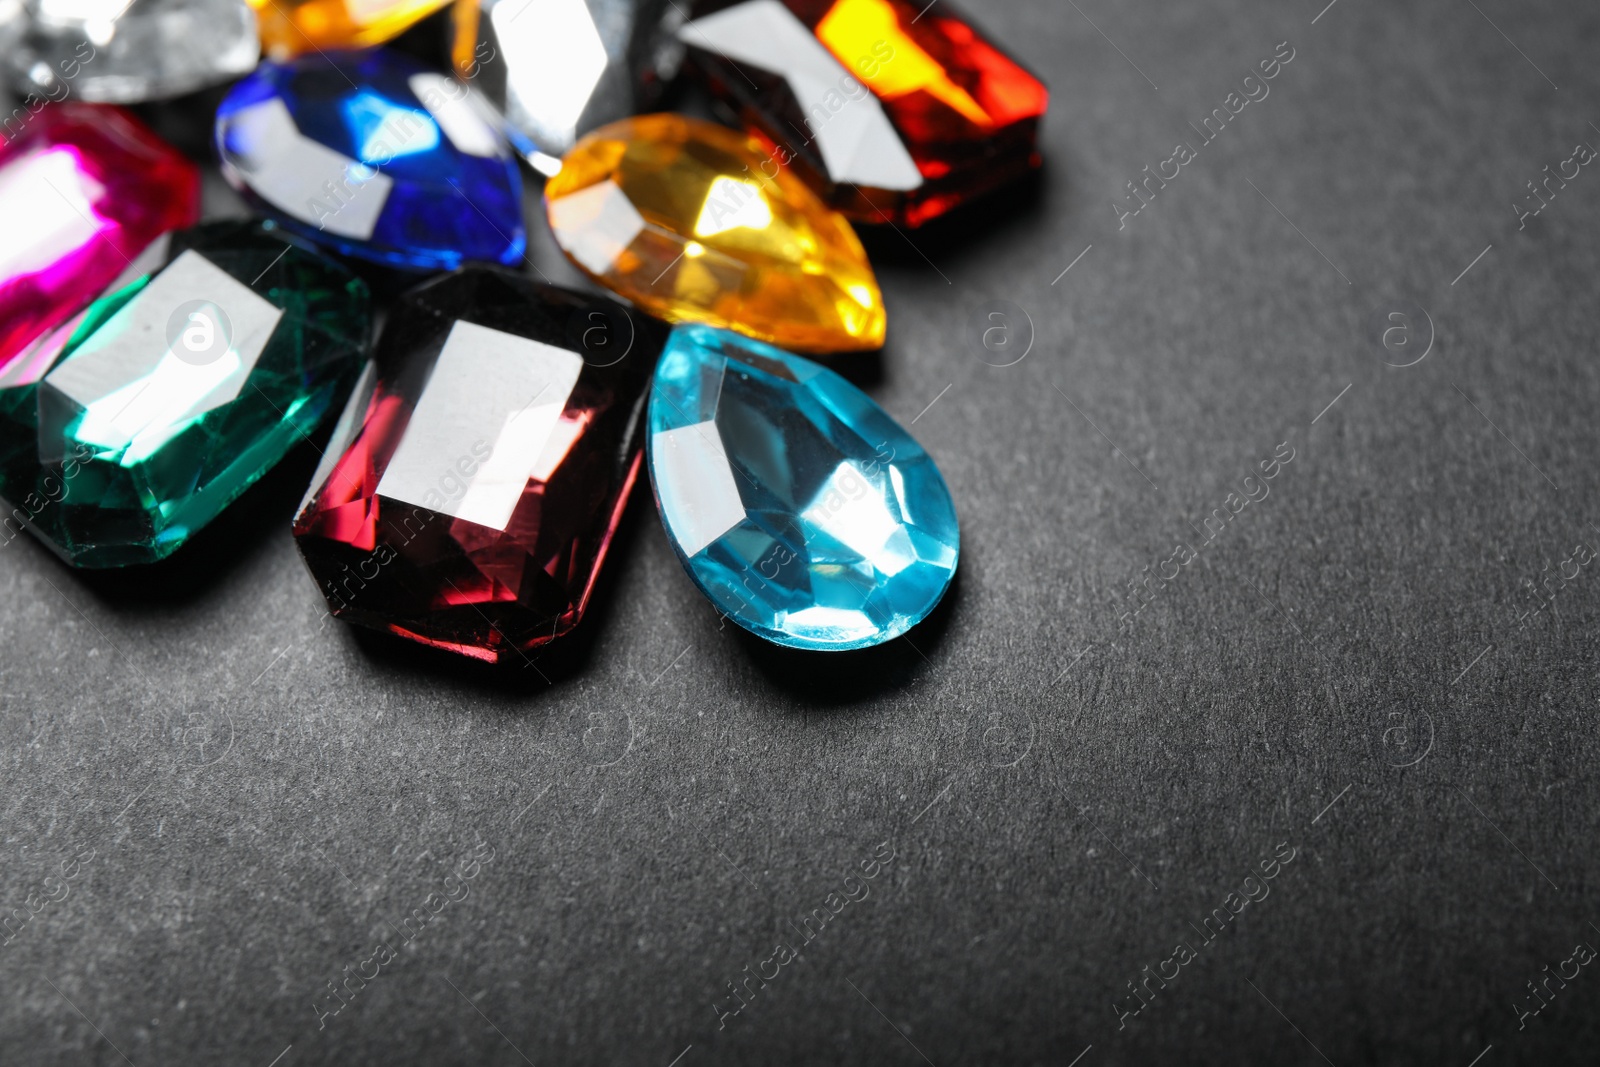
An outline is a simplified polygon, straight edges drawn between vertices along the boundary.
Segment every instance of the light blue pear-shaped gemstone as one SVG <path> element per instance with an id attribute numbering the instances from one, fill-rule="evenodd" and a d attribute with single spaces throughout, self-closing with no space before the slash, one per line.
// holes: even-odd
<path id="1" fill-rule="evenodd" d="M 932 459 L 914 439 L 857 387 L 820 365 L 726 330 L 688 323 L 675 327 L 656 370 L 649 408 L 648 459 L 657 505 L 669 537 L 694 582 L 721 612 L 748 630 L 780 645 L 809 650 L 848 650 L 877 645 L 906 633 L 933 610 L 953 580 L 959 553 L 958 523 L 949 489 Z"/>

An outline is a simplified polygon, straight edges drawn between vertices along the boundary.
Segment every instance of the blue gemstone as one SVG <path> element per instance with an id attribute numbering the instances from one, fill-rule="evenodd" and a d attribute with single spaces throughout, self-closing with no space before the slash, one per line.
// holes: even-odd
<path id="1" fill-rule="evenodd" d="M 676 326 L 657 367 L 649 408 L 648 458 L 657 505 L 669 537 L 694 582 L 722 613 L 754 633 L 780 645 L 811 650 L 846 650 L 873 646 L 902 635 L 931 612 L 953 580 L 959 553 L 958 523 L 950 493 L 934 462 L 916 441 L 858 388 L 818 364 L 731 332 L 696 324 Z"/>
<path id="2" fill-rule="evenodd" d="M 401 268 L 452 270 L 468 260 L 517 264 L 526 250 L 521 179 L 514 155 L 482 102 L 454 78 L 428 70 L 402 54 L 378 50 L 311 54 L 288 62 L 266 61 L 231 90 L 218 109 L 215 135 L 224 175 L 254 206 L 292 230 L 340 252 Z"/>

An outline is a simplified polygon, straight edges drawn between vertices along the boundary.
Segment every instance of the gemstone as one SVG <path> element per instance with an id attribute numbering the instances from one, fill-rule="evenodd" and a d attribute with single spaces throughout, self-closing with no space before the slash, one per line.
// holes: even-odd
<path id="1" fill-rule="evenodd" d="M 260 44 L 270 58 L 281 60 L 309 52 L 364 48 L 387 42 L 448 4 L 451 0 L 250 0 L 260 21 Z"/>
<path id="2" fill-rule="evenodd" d="M 517 150 L 545 174 L 553 173 L 578 136 L 601 125 L 649 109 L 681 62 L 682 49 L 670 33 L 661 33 L 668 0 L 459 0 L 453 11 L 452 58 L 458 75 L 478 88 L 501 113 Z"/>
<path id="3" fill-rule="evenodd" d="M 3 521 L 7 540 L 25 525 L 73 566 L 100 568 L 152 562 L 176 551 L 313 430 L 358 374 L 370 329 L 367 286 L 338 263 L 259 222 L 218 222 L 164 235 L 140 257 L 154 266 L 117 290 L 108 292 L 72 322 L 47 336 L 0 371 L 0 494 L 13 506 Z"/>
<path id="4" fill-rule="evenodd" d="M 0 56 L 10 56 L 21 38 L 24 26 L 23 0 L 0 0 Z M 0 102 L 5 101 L 5 87 L 0 84 Z"/>
<path id="5" fill-rule="evenodd" d="M 126 112 L 116 108 L 67 102 L 46 107 L 27 118 L 13 138 L 0 145 L 0 288 L 0 367 L 46 332 L 98 297 L 143 249 L 162 233 L 194 224 L 201 208 L 199 174 L 193 165 Z"/>
<path id="6" fill-rule="evenodd" d="M 539 284 L 498 268 L 474 267 L 424 283 L 399 300 L 384 326 L 371 369 L 351 397 L 295 522 L 294 533 L 303 558 L 336 617 L 481 660 L 525 664 L 527 651 L 573 630 L 582 617 L 641 463 L 643 416 L 651 371 L 666 339 L 667 327 L 612 301 Z"/>
<path id="7" fill-rule="evenodd" d="M 732 329 L 791 349 L 819 352 L 877 349 L 883 345 L 886 317 L 879 288 L 863 248 L 846 219 L 823 204 L 802 181 L 777 165 L 753 137 L 681 115 L 658 114 L 618 121 L 582 137 L 545 188 L 547 215 L 557 242 L 580 269 L 649 312 L 671 321 L 698 321 Z"/>
<path id="8" fill-rule="evenodd" d="M 425 69 L 403 54 L 376 49 L 363 53 L 313 54 L 283 63 L 267 61 L 230 91 L 218 110 L 215 136 L 225 178 L 260 210 L 293 231 L 341 252 L 392 266 L 422 270 L 451 269 L 467 261 L 519 263 L 527 246 L 521 208 L 522 185 L 517 161 L 480 100 L 454 78 Z"/>
<path id="9" fill-rule="evenodd" d="M 935 5 L 913 0 L 713 0 L 718 9 L 683 26 L 678 34 L 713 91 L 774 144 L 774 155 L 807 175 L 833 205 L 855 219 L 920 224 L 1039 167 L 1037 131 L 1049 98 L 1042 82 L 999 48 L 945 0 Z"/>
<path id="10" fill-rule="evenodd" d="M 958 525 L 951 495 L 938 469 L 922 447 L 865 394 L 834 372 L 770 346 L 700 324 L 675 327 L 657 368 L 650 401 L 647 453 L 656 502 L 669 538 L 693 581 L 721 613 L 770 642 L 807 650 L 848 650 L 881 644 L 905 633 L 933 611 L 954 577 L 959 553 Z"/>
<path id="11" fill-rule="evenodd" d="M 255 14 L 244 0 L 24 0 L 20 43 L 2 58 L 20 92 L 59 102 L 69 94 L 82 101 L 109 103 L 133 103 L 174 97 L 228 81 L 250 71 L 259 59 L 260 48 Z"/>

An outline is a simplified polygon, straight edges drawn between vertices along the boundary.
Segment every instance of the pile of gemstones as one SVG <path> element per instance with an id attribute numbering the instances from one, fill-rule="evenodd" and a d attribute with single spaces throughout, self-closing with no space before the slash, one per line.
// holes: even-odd
<path id="1" fill-rule="evenodd" d="M 481 660 L 518 658 L 578 626 L 641 469 L 646 470 L 663 528 L 693 583 L 727 619 L 776 644 L 815 651 L 855 650 L 895 639 L 928 616 L 952 583 L 960 550 L 955 502 L 931 456 L 861 390 L 817 360 L 882 348 L 889 314 L 855 225 L 920 228 L 1036 170 L 1045 86 L 944 0 L 712 0 L 687 8 L 674 0 L 20 0 L 0 0 L 0 76 L 15 97 L 0 107 L 0 480 L 8 537 L 25 528 L 75 568 L 138 567 L 170 557 L 296 447 L 323 455 L 293 522 L 293 537 L 333 616 Z M 201 222 L 202 167 L 157 136 L 128 106 L 172 99 L 213 127 L 214 165 L 255 217 Z M 582 292 L 536 282 L 525 273 L 529 225 L 542 225 L 595 289 Z M 685 83 L 698 83 L 724 123 L 658 110 Z M 543 183 L 544 219 L 524 218 L 525 183 Z M 397 295 L 377 313 L 372 286 Z"/>

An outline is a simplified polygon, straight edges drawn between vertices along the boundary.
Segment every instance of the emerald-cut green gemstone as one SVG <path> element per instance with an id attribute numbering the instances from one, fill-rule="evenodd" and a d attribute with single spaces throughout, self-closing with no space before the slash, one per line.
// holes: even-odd
<path id="1" fill-rule="evenodd" d="M 101 568 L 153 562 L 170 555 L 270 469 L 342 399 L 360 369 L 370 333 L 370 299 L 366 285 L 343 266 L 263 223 L 224 221 L 170 234 L 153 245 L 110 291 L 66 325 L 0 368 L 0 494 L 10 506 L 0 522 L 4 542 L 26 526 L 73 566 Z"/>

